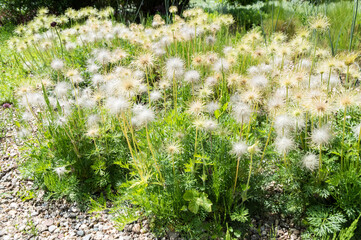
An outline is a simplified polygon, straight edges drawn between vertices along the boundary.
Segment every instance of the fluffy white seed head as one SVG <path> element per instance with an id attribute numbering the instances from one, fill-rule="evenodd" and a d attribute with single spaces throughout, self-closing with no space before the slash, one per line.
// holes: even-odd
<path id="1" fill-rule="evenodd" d="M 67 82 L 59 82 L 55 87 L 54 91 L 56 95 L 58 98 L 62 98 L 62 97 L 66 96 L 71 87 L 69 83 Z"/>
<path id="2" fill-rule="evenodd" d="M 207 77 L 205 81 L 205 85 L 208 86 L 212 87 L 213 86 L 217 84 L 218 82 L 216 78 L 212 76 L 208 77 Z"/>
<path id="3" fill-rule="evenodd" d="M 226 59 L 222 58 L 219 59 L 215 62 L 213 66 L 213 70 L 216 72 L 227 72 L 229 70 L 230 66 L 230 65 Z"/>
<path id="4" fill-rule="evenodd" d="M 214 112 L 220 108 L 219 103 L 216 101 L 211 101 L 213 102 L 209 102 L 206 106 L 206 109 L 208 113 L 213 114 L 214 114 Z"/>
<path id="5" fill-rule="evenodd" d="M 233 154 L 237 157 L 241 157 L 243 155 L 247 153 L 248 149 L 249 146 L 244 142 L 242 141 L 238 141 L 240 142 L 233 143 L 232 147 L 231 154 Z"/>
<path id="6" fill-rule="evenodd" d="M 58 167 L 54 169 L 54 171 L 58 176 L 60 178 L 67 172 L 66 168 L 64 166 L 62 167 Z"/>
<path id="7" fill-rule="evenodd" d="M 184 81 L 190 83 L 195 83 L 199 82 L 200 78 L 200 75 L 198 71 L 194 70 L 191 70 L 186 72 L 184 77 Z"/>
<path id="8" fill-rule="evenodd" d="M 105 105 L 111 114 L 117 115 L 125 111 L 130 107 L 130 103 L 124 98 L 120 97 L 117 98 L 113 97 L 109 97 L 106 101 Z"/>
<path id="9" fill-rule="evenodd" d="M 305 167 L 311 171 L 313 171 L 319 167 L 319 163 L 317 155 L 313 154 L 308 154 L 303 157 L 302 162 Z"/>
<path id="10" fill-rule="evenodd" d="M 245 124 L 249 119 L 252 112 L 252 111 L 248 104 L 241 102 L 239 102 L 235 104 L 232 109 L 232 114 L 237 122 Z"/>
<path id="11" fill-rule="evenodd" d="M 55 59 L 51 62 L 51 66 L 54 70 L 59 71 L 63 69 L 64 67 L 64 62 L 60 59 Z"/>
<path id="12" fill-rule="evenodd" d="M 257 88 L 263 88 L 267 86 L 268 80 L 264 75 L 257 75 L 253 77 L 252 77 L 249 82 L 252 87 Z"/>
<path id="13" fill-rule="evenodd" d="M 140 107 L 137 105 L 135 110 L 133 107 L 133 111 L 135 114 L 133 118 L 132 117 L 132 122 L 134 125 L 139 127 L 142 126 L 146 125 L 155 120 L 155 114 L 153 110 L 144 106 Z"/>
<path id="14" fill-rule="evenodd" d="M 177 57 L 172 57 L 174 58 L 169 58 L 166 63 L 165 69 L 166 71 L 166 75 L 168 79 L 173 79 L 173 77 L 177 79 L 181 77 L 184 73 L 184 63 L 182 59 Z"/>
<path id="15" fill-rule="evenodd" d="M 275 142 L 276 150 L 281 154 L 287 154 L 294 146 L 294 142 L 291 138 L 283 136 L 284 137 L 277 138 Z"/>
<path id="16" fill-rule="evenodd" d="M 311 139 L 314 144 L 318 146 L 320 145 L 324 145 L 329 143 L 332 138 L 331 132 L 330 131 L 328 127 L 322 127 L 317 129 L 316 129 L 312 132 Z"/>
<path id="17" fill-rule="evenodd" d="M 283 114 L 277 116 L 274 121 L 274 127 L 278 133 L 284 133 L 292 129 L 294 125 L 294 120 L 289 115 Z"/>
<path id="18" fill-rule="evenodd" d="M 203 128 L 205 129 L 203 130 L 210 131 L 215 131 L 218 127 L 218 123 L 215 121 L 211 119 L 206 119 L 204 122 Z"/>
<path id="19" fill-rule="evenodd" d="M 150 100 L 153 101 L 157 101 L 161 99 L 162 97 L 162 93 L 159 91 L 154 90 L 154 92 L 153 90 L 150 94 Z"/>

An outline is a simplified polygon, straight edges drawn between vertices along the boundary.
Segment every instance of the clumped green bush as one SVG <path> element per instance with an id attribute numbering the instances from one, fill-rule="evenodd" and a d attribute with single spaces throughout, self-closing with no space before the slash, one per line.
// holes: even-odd
<path id="1" fill-rule="evenodd" d="M 133 16 L 141 13 L 144 17 L 150 14 L 161 13 L 166 14 L 170 5 L 178 6 L 180 12 L 187 7 L 189 3 L 189 0 L 179 0 L 173 1 L 165 0 L 154 0 L 150 1 L 134 0 L 81 0 L 83 1 L 75 0 L 64 0 L 60 1 L 54 0 L 39 0 L 35 1 L 31 0 L 3 0 L 0 4 L 0 26 L 8 22 L 22 23 L 28 21 L 34 17 L 39 8 L 48 8 L 50 13 L 58 15 L 63 14 L 68 8 L 72 8 L 76 10 L 87 7 L 94 7 L 99 8 L 112 7 L 115 11 L 115 16 L 122 18 L 126 14 Z"/>
<path id="2" fill-rule="evenodd" d="M 113 213 L 120 226 L 144 217 L 149 219 L 157 235 L 162 236 L 171 231 L 180 232 L 185 238 L 204 239 L 225 237 L 226 232 L 237 237 L 247 237 L 247 230 L 255 214 L 275 213 L 294 217 L 297 222 L 309 227 L 306 235 L 312 238 L 335 236 L 344 227 L 360 216 L 361 206 L 355 202 L 360 192 L 360 106 L 358 54 L 349 51 L 332 58 L 330 51 L 319 47 L 318 42 L 328 32 L 329 20 L 321 15 L 311 19 L 307 27 L 297 30 L 297 35 L 290 39 L 281 32 L 266 37 L 258 27 L 242 35 L 229 34 L 234 20 L 230 15 L 209 14 L 198 8 L 184 11 L 182 17 L 171 7 L 172 24 L 168 24 L 159 14 L 147 25 L 133 23 L 128 26 L 112 21 L 112 9 L 98 10 L 91 8 L 68 12 L 58 17 L 47 15 L 43 9 L 33 21 L 16 29 L 17 36 L 8 41 L 18 70 L 30 75 L 36 85 L 20 88 L 18 96 L 21 100 L 22 117 L 20 133 L 25 137 L 27 158 L 22 171 L 47 191 L 47 197 L 67 197 L 73 200 L 89 199 L 95 207 L 105 204 L 103 198 L 98 205 L 94 199 L 103 195 L 114 203 Z"/>

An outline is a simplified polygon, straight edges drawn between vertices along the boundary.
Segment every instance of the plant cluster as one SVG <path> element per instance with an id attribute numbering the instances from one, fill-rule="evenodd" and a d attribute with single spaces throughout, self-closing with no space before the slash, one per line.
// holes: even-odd
<path id="1" fill-rule="evenodd" d="M 21 136 L 27 138 L 28 159 L 23 172 L 49 191 L 47 196 L 68 197 L 73 200 L 85 199 L 97 194 L 103 194 L 114 201 L 116 221 L 123 225 L 142 217 L 151 218 L 159 236 L 171 231 L 181 232 L 193 238 L 205 238 L 223 236 L 230 228 L 237 235 L 245 234 L 252 213 L 259 211 L 281 213 L 304 219 L 309 226 L 308 236 L 317 238 L 331 235 L 339 231 L 346 222 L 356 220 L 361 211 L 360 149 L 361 131 L 359 119 L 361 98 L 359 91 L 360 70 L 357 64 L 358 54 L 351 52 L 332 57 L 329 51 L 318 46 L 318 39 L 322 38 L 329 26 L 328 18 L 321 16 L 315 17 L 291 39 L 279 32 L 266 37 L 257 27 L 239 38 L 229 32 L 234 19 L 228 15 L 208 14 L 198 8 L 186 10 L 179 17 L 176 7 L 171 7 L 172 23 L 167 25 L 161 16 L 155 15 L 150 25 L 132 24 L 128 26 L 111 21 L 112 9 L 99 10 L 88 8 L 79 11 L 69 10 L 61 17 L 48 16 L 43 8 L 34 20 L 16 29 L 18 36 L 8 40 L 19 68 L 32 75 L 36 86 L 23 86 L 18 92 L 23 110 Z"/>

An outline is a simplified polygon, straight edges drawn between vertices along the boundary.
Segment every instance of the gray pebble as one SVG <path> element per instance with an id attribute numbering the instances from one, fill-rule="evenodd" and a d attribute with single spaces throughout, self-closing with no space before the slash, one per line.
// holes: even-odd
<path id="1" fill-rule="evenodd" d="M 55 225 L 51 225 L 48 229 L 49 232 L 53 232 L 56 228 L 56 226 Z"/>
<path id="2" fill-rule="evenodd" d="M 83 230 L 79 230 L 78 232 L 77 230 L 77 235 L 80 236 L 84 236 L 84 234 L 85 234 Z"/>

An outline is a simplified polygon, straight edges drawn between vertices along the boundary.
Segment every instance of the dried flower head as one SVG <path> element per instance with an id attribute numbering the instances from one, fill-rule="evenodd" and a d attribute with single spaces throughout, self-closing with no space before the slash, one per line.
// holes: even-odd
<path id="1" fill-rule="evenodd" d="M 235 155 L 236 157 L 240 157 L 248 152 L 248 147 L 249 147 L 245 142 L 241 141 L 239 142 L 233 143 L 232 145 L 232 149 L 230 153 Z"/>
<path id="2" fill-rule="evenodd" d="M 311 171 L 313 171 L 318 168 L 319 164 L 318 158 L 317 155 L 309 153 L 310 154 L 305 155 L 302 160 L 303 165 L 308 169 Z"/>
<path id="3" fill-rule="evenodd" d="M 314 129 L 311 136 L 311 139 L 314 144 L 318 146 L 327 144 L 331 141 L 332 137 L 331 133 L 328 127 L 326 126 L 316 129 Z"/>

